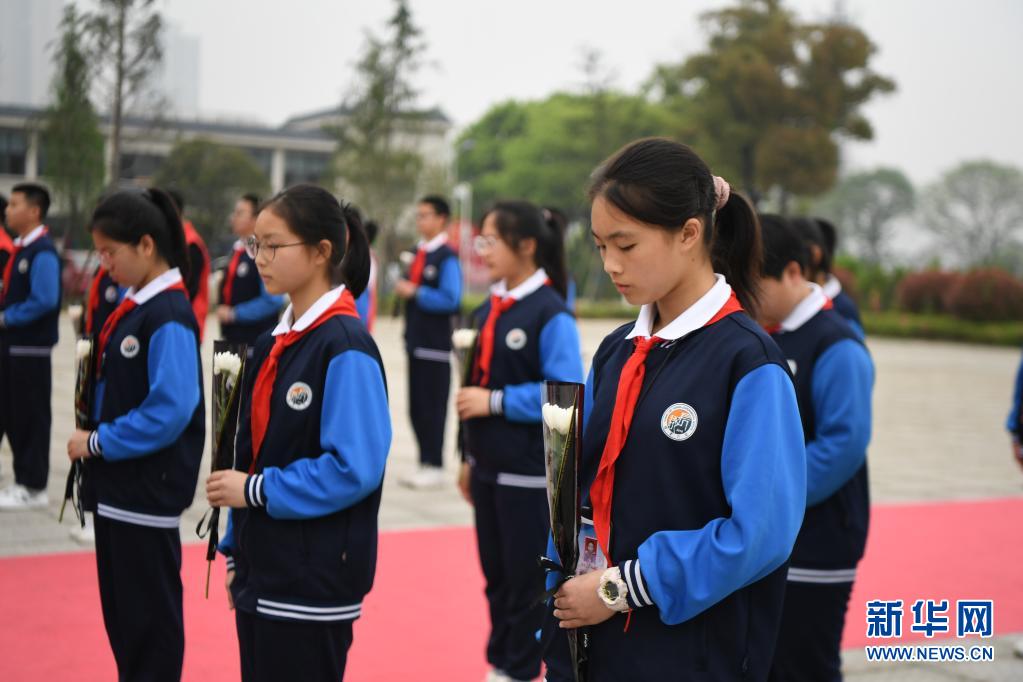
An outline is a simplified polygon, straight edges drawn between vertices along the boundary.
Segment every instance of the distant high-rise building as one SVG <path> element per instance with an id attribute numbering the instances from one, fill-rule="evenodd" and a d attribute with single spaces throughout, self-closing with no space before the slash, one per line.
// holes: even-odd
<path id="1" fill-rule="evenodd" d="M 49 102 L 51 95 L 51 82 L 53 73 L 52 52 L 57 37 L 62 10 L 63 0 L 0 0 L 0 102 L 34 106 L 44 106 Z"/>
<path id="2" fill-rule="evenodd" d="M 197 118 L 199 111 L 199 60 L 200 49 L 198 37 L 184 33 L 178 25 L 165 21 L 162 34 L 163 60 L 153 80 L 154 85 L 160 95 L 166 99 L 170 116 L 185 118 Z"/>

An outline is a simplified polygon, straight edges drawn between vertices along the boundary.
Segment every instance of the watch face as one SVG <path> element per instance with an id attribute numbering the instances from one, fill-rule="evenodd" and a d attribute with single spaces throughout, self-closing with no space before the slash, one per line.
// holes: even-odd
<path id="1" fill-rule="evenodd" d="M 604 583 L 603 590 L 604 594 L 607 599 L 612 602 L 616 601 L 619 597 L 619 591 L 617 585 L 613 582 L 608 582 Z"/>

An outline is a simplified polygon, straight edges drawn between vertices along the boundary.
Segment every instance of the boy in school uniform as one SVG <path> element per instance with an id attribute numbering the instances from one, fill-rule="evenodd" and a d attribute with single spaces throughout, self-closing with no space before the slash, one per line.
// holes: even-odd
<path id="1" fill-rule="evenodd" d="M 221 328 L 221 337 L 229 342 L 247 344 L 250 358 L 259 336 L 275 327 L 284 304 L 283 297 L 269 294 L 258 272 L 254 260 L 246 253 L 245 242 L 253 236 L 256 217 L 260 201 L 254 194 L 246 194 L 237 200 L 231 220 L 233 232 L 238 238 L 234 245 L 230 262 L 221 282 L 217 312 Z"/>
<path id="2" fill-rule="evenodd" d="M 178 190 L 168 190 L 167 192 L 176 204 L 181 218 L 185 236 L 189 261 L 189 273 L 186 282 L 186 288 L 200 331 L 200 342 L 204 334 L 204 327 L 209 307 L 209 288 L 210 260 L 207 246 L 191 221 L 185 218 L 184 213 L 185 204 L 183 195 Z"/>
<path id="3" fill-rule="evenodd" d="M 446 200 L 438 196 L 426 196 L 418 203 L 416 215 L 417 228 L 421 236 L 408 278 L 400 280 L 395 287 L 395 294 L 406 300 L 406 318 L 405 337 L 408 359 L 410 416 L 420 451 L 420 467 L 413 475 L 402 480 L 403 484 L 416 489 L 434 488 L 443 484 L 442 454 L 444 432 L 450 388 L 450 366 L 452 319 L 459 311 L 461 302 L 462 274 L 457 253 L 448 243 L 447 229 L 451 211 Z"/>
<path id="4" fill-rule="evenodd" d="M 760 319 L 785 356 L 794 380 L 806 445 L 807 471 L 807 510 L 790 559 L 780 633 L 770 678 L 779 682 L 824 682 L 841 680 L 840 643 L 850 594 L 865 545 L 869 519 L 869 499 L 866 451 L 871 436 L 871 397 L 875 371 L 866 348 L 818 285 L 804 278 L 808 249 L 794 226 L 777 215 L 762 215 L 764 258 Z"/>
<path id="5" fill-rule="evenodd" d="M 0 510 L 11 511 L 44 508 L 48 505 L 47 486 L 50 448 L 52 373 L 51 352 L 58 339 L 58 324 L 61 296 L 60 261 L 44 223 L 50 204 L 49 192 L 42 186 L 31 182 L 14 186 L 6 212 L 7 223 L 17 236 L 13 243 L 13 252 L 3 271 L 3 287 L 0 292 L 0 415 L 13 452 L 15 483 L 0 492 Z"/>

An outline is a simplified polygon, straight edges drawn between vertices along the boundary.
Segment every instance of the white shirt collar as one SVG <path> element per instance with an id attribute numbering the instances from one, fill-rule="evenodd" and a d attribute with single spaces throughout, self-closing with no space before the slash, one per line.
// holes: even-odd
<path id="1" fill-rule="evenodd" d="M 829 298 L 833 300 L 842 292 L 842 286 L 840 280 L 835 275 L 831 274 L 825 283 L 822 288 L 824 294 Z"/>
<path id="2" fill-rule="evenodd" d="M 781 324 L 781 331 L 788 332 L 797 330 L 823 309 L 829 300 L 820 286 L 815 283 L 807 282 L 810 293 L 795 307 Z"/>
<path id="3" fill-rule="evenodd" d="M 540 268 L 523 282 L 513 289 L 509 291 L 507 288 L 507 281 L 502 279 L 491 287 L 491 293 L 497 295 L 503 299 L 509 297 L 518 301 L 533 293 L 545 285 L 548 278 L 547 274 L 543 268 Z"/>
<path id="4" fill-rule="evenodd" d="M 433 238 L 427 241 L 420 240 L 418 244 L 418 248 L 423 248 L 426 252 L 431 253 L 435 251 L 448 241 L 448 235 L 446 229 Z"/>
<path id="5" fill-rule="evenodd" d="M 294 309 L 293 304 L 289 304 L 276 328 L 272 332 L 272 336 L 278 336 L 292 331 L 301 332 L 305 330 L 339 299 L 346 286 L 342 285 L 329 291 L 323 295 L 299 318 L 297 322 L 293 322 Z"/>
<path id="6" fill-rule="evenodd" d="M 126 295 L 138 305 L 142 305 L 157 295 L 178 283 L 183 281 L 179 268 L 172 268 L 155 278 L 140 290 L 136 292 L 133 288 L 129 289 Z"/>
<path id="7" fill-rule="evenodd" d="M 21 247 L 26 247 L 41 237 L 44 233 L 46 229 L 45 225 L 41 224 L 35 228 L 24 236 L 13 239 L 13 245 Z"/>
<path id="8" fill-rule="evenodd" d="M 716 281 L 709 291 L 670 323 L 661 329 L 656 336 L 667 341 L 676 340 L 706 325 L 721 309 L 731 297 L 732 290 L 723 275 L 715 274 Z M 626 338 L 650 337 L 652 325 L 656 313 L 655 304 L 647 304 L 642 306 L 638 317 L 633 329 Z"/>
<path id="9" fill-rule="evenodd" d="M 239 239 L 234 242 L 233 249 L 236 251 L 241 251 L 245 249 L 245 244 L 243 240 Z"/>

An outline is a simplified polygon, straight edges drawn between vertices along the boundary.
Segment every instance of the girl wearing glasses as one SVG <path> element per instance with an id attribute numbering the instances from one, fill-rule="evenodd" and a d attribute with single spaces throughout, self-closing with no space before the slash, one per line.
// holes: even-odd
<path id="1" fill-rule="evenodd" d="M 185 239 L 179 215 L 170 197 L 161 190 L 121 191 L 100 202 L 89 223 L 95 246 L 111 278 L 129 291 L 103 324 L 96 344 L 95 431 L 76 431 L 67 443 L 70 460 L 84 459 L 82 493 L 84 509 L 94 513 L 97 570 L 104 621 L 120 679 L 178 680 L 181 674 L 184 644 L 179 526 L 181 514 L 192 502 L 204 445 L 205 421 L 197 324 L 183 281 L 188 265 Z"/>
<path id="2" fill-rule="evenodd" d="M 604 565 L 569 579 L 554 596 L 553 614 L 562 629 L 588 627 L 588 680 L 767 680 L 779 627 L 788 560 L 802 519 L 806 494 L 806 464 L 802 425 L 785 356 L 747 313 L 756 303 L 762 256 L 760 229 L 753 208 L 687 146 L 654 137 L 627 145 L 595 170 L 590 190 L 593 236 L 607 274 L 630 304 L 641 306 L 637 319 L 608 334 L 595 354 L 587 386 L 587 408 L 580 475 Z M 548 680 L 574 679 L 554 650 L 548 657 Z"/>
<path id="3" fill-rule="evenodd" d="M 260 199 L 252 194 L 246 194 L 237 200 L 231 219 L 233 231 L 238 239 L 235 243 L 230 261 L 220 285 L 217 315 L 220 322 L 222 338 L 230 342 L 247 344 L 250 358 L 258 337 L 276 326 L 279 314 L 284 302 L 283 297 L 269 294 L 257 270 L 254 259 L 250 254 L 252 247 L 247 248 L 247 241 L 254 239 L 253 234 Z"/>
<path id="4" fill-rule="evenodd" d="M 235 610 L 243 680 L 342 680 L 353 626 L 373 582 L 377 542 L 377 519 L 385 462 L 391 438 L 384 370 L 376 345 L 356 313 L 355 299 L 368 283 L 369 253 L 367 237 L 352 208 L 342 206 L 327 190 L 311 185 L 296 185 L 276 195 L 260 211 L 249 248 L 268 293 L 290 295 L 291 303 L 273 333 L 259 338 L 244 381 L 234 471 L 214 472 L 205 485 L 210 504 L 232 508 L 221 550 L 228 557 L 228 599 Z"/>
<path id="5" fill-rule="evenodd" d="M 540 673 L 541 651 L 535 636 L 543 617 L 543 607 L 536 601 L 543 588 L 544 576 L 536 561 L 544 552 L 549 526 L 541 423 L 542 380 L 581 382 L 583 377 L 579 337 L 574 318 L 565 305 L 566 272 L 562 237 L 550 214 L 525 201 L 499 202 L 484 215 L 482 231 L 475 244 L 495 282 L 488 300 L 473 313 L 474 325 L 480 329 L 470 385 L 457 392 L 457 408 L 464 425 L 466 459 L 458 482 L 463 495 L 474 507 L 479 554 L 485 576 L 492 628 L 486 654 L 492 669 L 490 680 L 532 680 Z"/>

